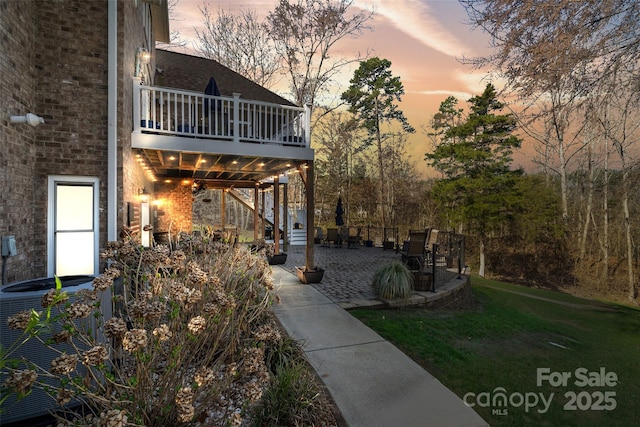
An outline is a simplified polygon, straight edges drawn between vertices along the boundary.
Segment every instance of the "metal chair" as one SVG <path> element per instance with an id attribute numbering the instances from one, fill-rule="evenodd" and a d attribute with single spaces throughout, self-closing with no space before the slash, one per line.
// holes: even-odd
<path id="1" fill-rule="evenodd" d="M 361 236 L 362 232 L 362 228 L 358 226 L 356 235 L 349 235 L 347 240 L 348 248 L 354 248 L 362 244 L 362 238 Z"/>
<path id="2" fill-rule="evenodd" d="M 408 244 L 403 246 L 402 256 L 401 261 L 405 263 L 410 270 L 415 271 L 422 271 L 425 260 L 425 246 L 428 233 L 424 231 L 418 232 L 410 232 Z"/>

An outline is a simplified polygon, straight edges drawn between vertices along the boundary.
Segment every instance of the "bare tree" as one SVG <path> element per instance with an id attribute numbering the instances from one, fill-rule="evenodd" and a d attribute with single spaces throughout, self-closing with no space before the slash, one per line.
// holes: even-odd
<path id="1" fill-rule="evenodd" d="M 199 52 L 206 58 L 215 60 L 260 85 L 269 88 L 275 84 L 277 75 L 280 69 L 280 61 L 276 51 L 274 43 L 270 36 L 266 23 L 260 20 L 256 11 L 243 10 L 235 14 L 220 8 L 215 13 L 210 10 L 208 5 L 204 4 L 200 9 L 202 16 L 203 29 L 195 28 Z"/>
<path id="2" fill-rule="evenodd" d="M 459 0 L 465 7 L 472 23 L 482 28 L 491 36 L 496 52 L 492 55 L 474 60 L 479 64 L 489 64 L 497 68 L 507 78 L 509 85 L 525 93 L 546 92 L 553 81 L 546 76 L 568 76 L 573 74 L 575 86 L 584 89 L 600 84 L 609 73 L 620 65 L 640 57 L 640 2 L 624 0 L 549 0 L 541 1 L 525 0 Z"/>
<path id="3" fill-rule="evenodd" d="M 529 101 L 527 105 L 519 109 L 510 109 L 518 121 L 519 129 L 527 135 L 533 147 L 537 154 L 532 160 L 541 166 L 544 174 L 558 177 L 561 191 L 562 204 L 562 215 L 565 226 L 569 223 L 569 174 L 574 165 L 574 161 L 587 144 L 582 137 L 584 129 L 582 122 L 582 102 L 578 94 L 572 94 L 563 86 L 561 81 L 557 81 L 555 87 L 551 87 L 547 93 L 539 94 L 537 98 Z"/>
<path id="4" fill-rule="evenodd" d="M 494 53 L 486 57 L 469 60 L 479 66 L 490 65 L 506 80 L 507 89 L 516 93 L 520 101 L 527 103 L 540 99 L 551 105 L 541 111 L 547 123 L 552 124 L 550 134 L 557 143 L 563 199 L 563 214 L 568 220 L 566 167 L 568 156 L 572 154 L 563 143 L 573 132 L 576 137 L 582 126 L 569 127 L 571 114 L 582 108 L 582 104 L 591 93 L 602 93 L 604 86 L 609 90 L 606 77 L 622 64 L 637 64 L 640 57 L 640 3 L 636 1 L 618 0 L 587 0 L 583 1 L 565 0 L 528 1 L 512 0 L 460 0 L 465 7 L 473 24 L 486 30 L 492 38 Z M 636 77 L 620 83 L 628 86 L 637 85 L 637 72 Z"/>
<path id="5" fill-rule="evenodd" d="M 626 253 L 627 267 L 627 297 L 629 301 L 635 301 L 636 296 L 634 267 L 633 262 L 634 247 L 629 200 L 631 191 L 630 182 L 630 172 L 637 164 L 633 161 L 634 148 L 640 141 L 640 121 L 637 107 L 640 97 L 637 91 L 620 90 L 619 87 L 626 87 L 626 84 L 618 84 L 618 79 L 628 80 L 629 70 L 628 66 L 614 71 L 607 77 L 607 81 L 611 86 L 611 90 L 605 92 L 607 96 L 599 97 L 598 102 L 595 106 L 596 117 L 601 127 L 604 138 L 607 142 L 611 142 L 613 150 L 617 155 L 622 177 L 622 189 L 621 200 Z M 608 254 L 604 259 L 608 261 Z"/>
<path id="6" fill-rule="evenodd" d="M 330 51 L 339 41 L 348 37 L 357 37 L 370 28 L 366 24 L 373 15 L 373 11 L 362 11 L 350 13 L 354 0 L 280 0 L 279 4 L 267 17 L 270 33 L 276 44 L 276 50 L 285 65 L 294 102 L 299 105 L 309 105 L 313 108 L 316 104 L 318 95 L 328 88 L 333 79 L 345 66 L 362 61 L 360 55 L 354 58 L 336 57 L 330 56 Z"/>

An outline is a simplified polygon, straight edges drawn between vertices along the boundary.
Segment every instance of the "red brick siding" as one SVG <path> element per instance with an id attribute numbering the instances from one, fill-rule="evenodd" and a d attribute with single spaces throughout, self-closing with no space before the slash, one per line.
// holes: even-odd
<path id="1" fill-rule="evenodd" d="M 154 232 L 165 232 L 169 231 L 174 235 L 181 231 L 189 233 L 192 231 L 192 209 L 193 197 L 190 185 L 184 185 L 181 183 L 157 183 L 155 187 L 155 200 L 156 202 L 153 215 L 155 220 L 154 223 Z"/>
<path id="2" fill-rule="evenodd" d="M 9 123 L 11 115 L 23 115 L 29 112 L 38 113 L 35 98 L 35 85 L 34 48 L 36 44 L 33 30 L 33 6 L 32 2 L 4 1 L 0 4 L 0 235 L 14 235 L 16 239 L 18 255 L 7 260 L 7 278 L 9 282 L 38 274 L 34 266 L 39 255 L 30 243 L 35 237 L 34 192 L 37 188 L 31 180 L 36 170 L 35 159 L 35 129 L 29 125 Z M 21 55 L 12 55 L 18 51 Z"/>

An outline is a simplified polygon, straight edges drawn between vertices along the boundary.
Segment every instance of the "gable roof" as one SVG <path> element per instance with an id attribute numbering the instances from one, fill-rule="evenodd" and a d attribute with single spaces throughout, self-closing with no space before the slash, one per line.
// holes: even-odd
<path id="1" fill-rule="evenodd" d="M 214 77 L 223 96 L 231 96 L 235 93 L 240 93 L 242 98 L 291 106 L 296 106 L 284 98 L 257 84 L 214 60 L 160 49 L 155 49 L 156 65 L 155 85 L 177 89 L 190 90 L 203 93 L 211 77 Z"/>

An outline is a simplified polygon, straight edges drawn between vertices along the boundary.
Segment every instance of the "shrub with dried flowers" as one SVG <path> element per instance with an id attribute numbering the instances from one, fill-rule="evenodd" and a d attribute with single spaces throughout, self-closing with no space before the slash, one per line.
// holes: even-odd
<path id="1" fill-rule="evenodd" d="M 262 253 L 267 258 L 275 256 L 275 244 L 266 242 L 265 239 L 258 239 L 253 242 L 252 247 L 254 252 L 258 253 Z"/>
<path id="2" fill-rule="evenodd" d="M 9 360 L 15 348 L 1 353 L 3 376 L 2 395 L 12 394 L 23 396 L 33 387 L 43 389 L 61 405 L 74 399 L 82 404 L 83 414 L 67 413 L 61 423 L 71 425 L 132 425 L 161 426 L 185 424 L 224 425 L 240 425 L 248 413 L 248 408 L 259 400 L 271 379 L 265 361 L 265 346 L 282 338 L 273 326 L 269 310 L 273 286 L 269 268 L 261 256 L 252 255 L 248 248 L 215 242 L 207 237 L 182 235 L 172 252 L 165 246 L 145 248 L 132 238 L 106 244 L 101 256 L 110 266 L 93 283 L 94 291 L 70 298 L 59 288 L 43 297 L 43 311 L 20 312 L 8 320 L 10 328 L 24 330 L 22 341 L 37 340 L 44 346 L 58 350 L 60 354 L 47 366 L 33 366 L 26 361 Z M 103 318 L 98 295 L 103 292 L 112 292 L 113 318 Z M 87 319 L 93 319 L 98 330 L 89 328 Z M 55 379 L 55 383 L 45 383 L 43 379 Z"/>

